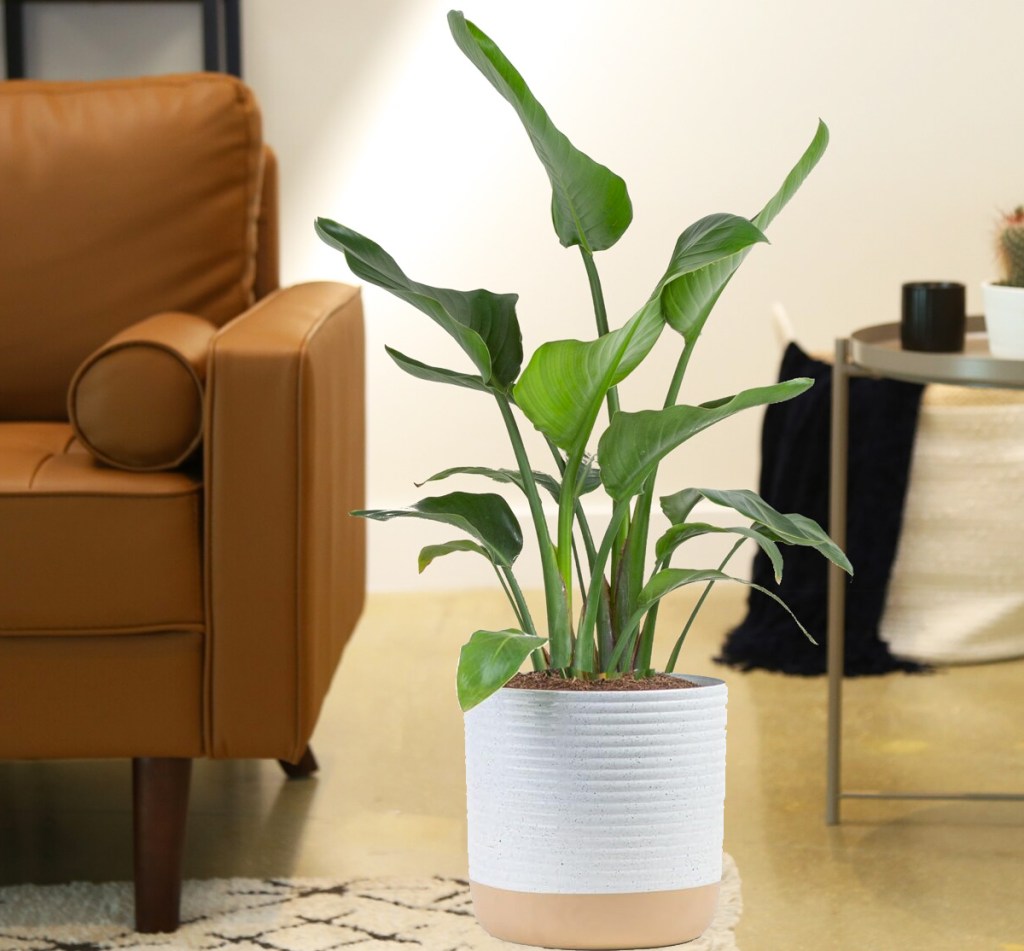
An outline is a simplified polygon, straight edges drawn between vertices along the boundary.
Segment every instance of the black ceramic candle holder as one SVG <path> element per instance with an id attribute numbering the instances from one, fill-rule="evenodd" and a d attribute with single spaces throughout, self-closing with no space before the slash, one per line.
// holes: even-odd
<path id="1" fill-rule="evenodd" d="M 965 299 L 965 286 L 959 283 L 931 281 L 904 283 L 902 289 L 901 343 L 904 350 L 936 352 L 959 352 L 964 347 L 966 320 Z"/>

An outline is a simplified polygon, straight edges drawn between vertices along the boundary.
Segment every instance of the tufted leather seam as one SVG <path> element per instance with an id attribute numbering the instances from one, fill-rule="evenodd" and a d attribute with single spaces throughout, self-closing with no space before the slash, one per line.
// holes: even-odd
<path id="1" fill-rule="evenodd" d="M 101 498 L 114 500 L 137 501 L 142 500 L 159 501 L 196 496 L 203 490 L 200 485 L 195 488 L 171 493 L 106 492 L 96 491 L 89 492 L 83 491 L 72 491 L 66 492 L 50 490 L 44 490 L 35 492 L 22 490 L 11 492 L 0 491 L 0 500 L 14 498 L 25 498 L 38 499 L 49 498 L 54 499 Z M 53 458 L 52 453 L 44 462 Z"/>
<path id="2" fill-rule="evenodd" d="M 28 481 L 27 489 L 31 489 L 37 477 L 47 462 L 55 457 L 55 453 L 49 452 L 42 456 L 39 462 L 34 469 Z M 27 495 L 34 495 L 34 493 L 24 493 Z"/>
<path id="3" fill-rule="evenodd" d="M 137 625 L 94 627 L 57 627 L 50 625 L 38 628 L 6 628 L 0 627 L 0 637 L 30 637 L 51 635 L 58 636 L 89 636 L 94 635 L 113 636 L 146 635 L 165 633 L 204 633 L 206 627 L 200 622 L 167 621 L 144 625 Z"/>

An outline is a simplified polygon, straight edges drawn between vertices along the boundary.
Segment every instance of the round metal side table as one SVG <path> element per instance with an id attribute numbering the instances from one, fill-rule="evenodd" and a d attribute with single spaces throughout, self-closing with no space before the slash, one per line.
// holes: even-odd
<path id="1" fill-rule="evenodd" d="M 982 317 L 970 317 L 967 323 L 967 339 L 962 353 L 934 353 L 902 350 L 900 342 L 900 325 L 895 323 L 866 327 L 836 341 L 832 396 L 830 499 L 830 533 L 840 548 L 846 546 L 849 413 L 849 387 L 851 376 L 873 376 L 918 383 L 945 383 L 964 386 L 1024 388 L 1024 360 L 997 359 L 990 354 Z M 934 792 L 911 792 L 843 789 L 841 783 L 842 701 L 845 631 L 845 577 L 842 570 L 830 564 L 828 578 L 828 695 L 826 821 L 829 825 L 839 824 L 841 799 L 900 799 L 1022 801 L 1024 793 Z"/>

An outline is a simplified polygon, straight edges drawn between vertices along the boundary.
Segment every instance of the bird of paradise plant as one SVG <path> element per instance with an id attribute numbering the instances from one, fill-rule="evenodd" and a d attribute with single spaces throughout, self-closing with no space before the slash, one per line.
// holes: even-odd
<path id="1" fill-rule="evenodd" d="M 387 353 L 402 370 L 422 380 L 460 387 L 493 400 L 511 444 L 516 466 L 505 469 L 461 466 L 435 474 L 428 482 L 468 473 L 515 486 L 526 495 L 543 574 L 546 618 L 535 619 L 512 570 L 523 546 L 523 532 L 508 502 L 499 494 L 457 492 L 427 497 L 406 508 L 352 513 L 377 520 L 410 517 L 448 524 L 468 536 L 422 548 L 419 569 L 453 552 L 472 552 L 489 560 L 510 602 L 517 626 L 499 631 L 476 631 L 462 650 L 457 673 L 458 700 L 466 711 L 506 684 L 529 656 L 534 668 L 561 677 L 591 679 L 649 675 L 659 601 L 684 585 L 703 584 L 704 592 L 672 650 L 665 672 L 671 672 L 697 611 L 715 582 L 741 580 L 724 572 L 729 560 L 745 539 L 754 540 L 782 578 L 781 545 L 811 546 L 850 573 L 850 562 L 817 523 L 801 515 L 779 513 L 752 491 L 685 488 L 658 499 L 669 526 L 656 541 L 653 568 L 646 566 L 656 479 L 661 460 L 698 433 L 743 410 L 795 398 L 813 384 L 802 377 L 695 405 L 678 403 L 679 392 L 702 330 L 724 288 L 753 246 L 767 240 L 763 232 L 797 191 L 826 149 L 829 131 L 820 121 L 811 143 L 766 205 L 751 219 L 723 212 L 702 218 L 681 232 L 662 278 L 642 306 L 617 329 L 610 328 L 595 256 L 614 245 L 632 222 L 632 207 L 624 180 L 574 147 L 552 121 L 518 72 L 493 41 L 460 12 L 452 10 L 447 19 L 457 46 L 517 113 L 552 184 L 552 223 L 562 246 L 578 248 L 589 282 L 596 327 L 594 339 L 547 341 L 534 352 L 525 368 L 515 294 L 452 290 L 416 282 L 374 241 L 334 220 L 319 218 L 315 227 L 322 240 L 342 251 L 353 274 L 385 289 L 427 315 L 455 340 L 473 365 L 470 371 L 431 366 L 388 346 Z M 664 334 L 680 352 L 662 407 L 629 412 L 621 408 L 616 386 L 639 366 Z M 717 568 L 672 568 L 672 556 L 685 541 L 714 531 L 736 535 L 736 544 Z M 534 467 L 521 434 L 522 417 L 543 434 L 556 470 L 550 474 Z M 600 539 L 591 532 L 584 497 L 601 487 L 613 503 L 610 522 Z M 692 519 L 701 499 L 734 510 L 747 524 L 723 528 Z M 558 511 L 550 525 L 542 501 L 542 491 L 553 495 Z M 603 411 L 609 422 L 597 435 Z"/>

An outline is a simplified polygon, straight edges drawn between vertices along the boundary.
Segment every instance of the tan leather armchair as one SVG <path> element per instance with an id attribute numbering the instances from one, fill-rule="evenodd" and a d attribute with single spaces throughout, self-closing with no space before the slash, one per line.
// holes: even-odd
<path id="1" fill-rule="evenodd" d="M 316 767 L 307 745 L 334 671 L 362 608 L 365 585 L 364 523 L 346 514 L 364 503 L 364 427 L 363 330 L 359 290 L 339 283 L 314 283 L 278 290 L 275 162 L 262 143 L 258 109 L 248 88 L 228 75 L 197 74 L 89 83 L 0 82 L 0 759 L 131 758 L 134 774 L 136 919 L 139 931 L 174 930 L 178 923 L 182 847 L 191 762 L 195 758 L 278 758 L 300 775 Z M 195 440 L 171 458 L 101 462 L 92 443 L 138 442 L 149 453 L 152 433 L 187 425 L 194 415 Z M 90 377 L 83 368 L 106 343 L 118 357 Z M 165 390 L 164 369 L 186 388 Z M 160 335 L 182 329 L 180 347 Z"/>

